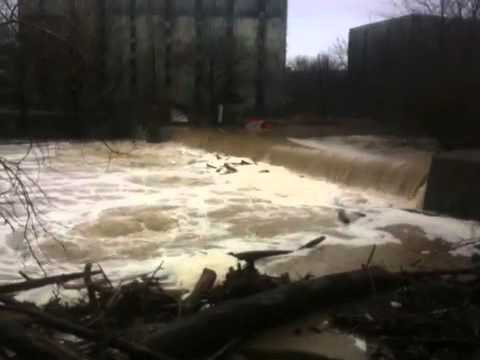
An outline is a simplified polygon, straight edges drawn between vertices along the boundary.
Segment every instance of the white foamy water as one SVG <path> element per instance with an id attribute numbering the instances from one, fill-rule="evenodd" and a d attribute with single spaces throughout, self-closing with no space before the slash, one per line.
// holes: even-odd
<path id="1" fill-rule="evenodd" d="M 344 136 L 342 137 L 333 137 L 302 139 L 290 138 L 289 141 L 317 153 L 318 160 L 323 166 L 322 172 L 331 181 L 347 185 L 373 189 L 412 199 L 412 203 L 419 207 L 423 201 L 423 192 L 428 176 L 435 143 L 426 139 L 419 139 L 414 142 L 408 142 L 400 138 L 371 136 Z"/>
<path id="2" fill-rule="evenodd" d="M 398 242 L 397 238 L 379 229 L 392 224 L 405 223 L 419 226 L 434 238 L 440 232 L 445 239 L 455 242 L 467 239 L 478 227 L 477 223 L 427 217 L 394 209 L 407 205 L 409 201 L 351 189 L 291 171 L 286 168 L 191 148 L 173 142 L 158 145 L 121 143 L 110 145 L 123 154 L 111 154 L 103 144 L 51 144 L 32 153 L 22 165 L 35 178 L 48 197 L 47 203 L 39 193 L 35 194 L 49 234 L 41 234 L 35 246 L 46 269 L 54 273 L 80 270 L 86 262 L 99 262 L 113 280 L 153 270 L 161 263 L 172 284 L 191 287 L 204 267 L 215 269 L 221 276 L 236 262 L 227 252 L 263 249 L 295 249 L 318 235 L 328 235 L 328 244 L 345 244 L 352 247 Z M 0 281 L 19 279 L 18 270 L 34 274 L 40 274 L 23 243 L 23 229 L 12 234 L 8 227 L 0 226 Z M 339 207 L 366 212 L 367 216 L 348 226 L 338 222 L 337 211 Z M 19 145 L 0 145 L 0 156 L 21 159 L 27 147 Z M 239 172 L 229 174 L 216 170 L 226 163 L 232 164 Z M 43 290 L 24 295 L 44 299 L 47 295 Z M 249 165 L 239 165 L 243 159 Z"/>

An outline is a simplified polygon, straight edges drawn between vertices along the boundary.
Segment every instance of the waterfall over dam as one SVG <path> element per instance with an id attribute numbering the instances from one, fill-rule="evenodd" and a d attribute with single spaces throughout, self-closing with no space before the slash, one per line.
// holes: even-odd
<path id="1" fill-rule="evenodd" d="M 431 144 L 424 140 L 419 143 L 409 145 L 401 140 L 389 137 L 361 136 L 351 136 L 302 139 L 298 138 L 281 138 L 266 136 L 251 135 L 239 132 L 222 132 L 221 137 L 216 131 L 208 130 L 190 132 L 184 129 L 173 135 L 177 140 L 187 145 L 204 149 L 208 151 L 247 157 L 260 161 L 264 161 L 312 176 L 318 177 L 339 184 L 393 196 L 408 200 L 412 207 L 421 207 L 433 153 Z"/>

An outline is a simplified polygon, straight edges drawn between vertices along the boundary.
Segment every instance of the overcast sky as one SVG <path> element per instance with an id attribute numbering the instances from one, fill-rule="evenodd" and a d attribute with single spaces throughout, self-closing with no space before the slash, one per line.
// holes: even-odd
<path id="1" fill-rule="evenodd" d="M 288 49 L 288 58 L 298 55 L 315 55 L 323 51 L 327 51 L 330 46 L 339 37 L 348 38 L 348 32 L 350 28 L 368 23 L 379 19 L 379 15 L 384 11 L 389 0 L 289 0 Z"/>

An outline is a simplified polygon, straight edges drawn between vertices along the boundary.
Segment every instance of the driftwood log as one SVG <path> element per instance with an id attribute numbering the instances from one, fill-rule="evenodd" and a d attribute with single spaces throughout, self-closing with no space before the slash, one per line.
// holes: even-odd
<path id="1" fill-rule="evenodd" d="M 120 350 L 130 355 L 134 358 L 142 359 L 161 360 L 171 360 L 173 359 L 158 352 L 154 352 L 145 346 L 130 342 L 121 338 L 117 337 L 106 336 L 106 335 L 61 318 L 46 313 L 35 307 L 20 303 L 13 299 L 4 296 L 0 296 L 0 301 L 6 305 L 1 306 L 0 309 L 29 315 L 34 321 L 59 331 L 77 336 L 94 342 L 98 342 Z"/>
<path id="2" fill-rule="evenodd" d="M 19 322 L 7 320 L 0 320 L 0 331 L 2 335 L 0 338 L 0 344 L 14 352 L 21 359 L 32 359 L 79 360 L 83 360 L 83 357 L 53 341 L 44 336 L 37 334 L 30 334 L 26 328 Z"/>
<path id="3" fill-rule="evenodd" d="M 253 269 L 256 261 L 267 258 L 272 257 L 292 254 L 296 251 L 311 249 L 322 243 L 326 240 L 326 236 L 321 236 L 309 242 L 302 246 L 297 249 L 291 250 L 266 250 L 250 251 L 238 253 L 234 253 L 230 252 L 229 255 L 234 257 L 241 261 L 245 261 L 247 263 L 247 267 Z"/>
<path id="4" fill-rule="evenodd" d="M 316 279 L 297 282 L 239 300 L 233 300 L 177 321 L 160 329 L 146 339 L 145 344 L 153 350 L 179 358 L 190 358 L 194 355 L 206 354 L 220 348 L 233 339 L 246 337 L 252 334 L 292 320 L 309 312 L 318 311 L 337 304 L 372 294 L 372 281 L 374 282 L 376 291 L 394 289 L 402 284 L 402 278 L 378 269 L 370 269 L 358 271 L 331 275 Z"/>
<path id="5" fill-rule="evenodd" d="M 58 284 L 70 281 L 84 278 L 85 274 L 83 271 L 78 273 L 65 274 L 48 277 L 37 279 L 30 279 L 22 282 L 0 285 L 0 294 L 3 294 L 16 292 L 29 290 L 49 285 Z M 96 275 L 101 273 L 101 271 L 91 271 L 90 276 Z"/>
<path id="6" fill-rule="evenodd" d="M 209 292 L 211 291 L 215 284 L 217 277 L 216 273 L 212 270 L 205 268 L 194 288 L 188 297 L 184 302 L 182 306 L 182 313 L 190 313 L 194 312 L 200 308 L 202 299 L 207 297 Z"/>

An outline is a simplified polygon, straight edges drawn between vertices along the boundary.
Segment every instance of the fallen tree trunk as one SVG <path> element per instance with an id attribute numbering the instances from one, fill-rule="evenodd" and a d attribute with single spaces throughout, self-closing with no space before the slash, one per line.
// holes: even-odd
<path id="1" fill-rule="evenodd" d="M 92 279 L 92 264 L 88 262 L 85 266 L 84 271 L 84 283 L 87 289 L 87 292 L 89 300 L 89 305 L 92 310 L 96 311 L 99 309 L 99 305 L 95 290 L 95 288 Z"/>
<path id="2" fill-rule="evenodd" d="M 19 303 L 15 300 L 0 295 L 0 301 L 6 304 L 0 308 L 10 311 L 17 312 L 31 316 L 35 321 L 59 331 L 75 335 L 82 338 L 95 342 L 99 342 L 127 353 L 131 355 L 135 358 L 143 359 L 162 360 L 171 360 L 173 359 L 160 353 L 156 353 L 144 346 L 129 342 L 121 338 L 115 337 L 107 337 L 103 334 L 93 330 L 60 318 L 44 312 L 35 307 Z"/>
<path id="3" fill-rule="evenodd" d="M 245 337 L 252 334 L 292 320 L 308 312 L 317 311 L 330 306 L 349 301 L 371 294 L 373 280 L 376 291 L 393 289 L 402 283 L 402 278 L 378 269 L 372 269 L 331 275 L 316 279 L 302 281 L 283 286 L 276 289 L 238 300 L 232 300 L 221 305 L 203 311 L 193 316 L 181 319 L 157 331 L 146 340 L 145 344 L 150 348 L 178 358 L 187 358 L 210 352 L 221 347 L 233 339 Z"/>
<path id="4" fill-rule="evenodd" d="M 85 274 L 83 271 L 79 273 L 75 273 L 58 275 L 39 279 L 32 279 L 21 282 L 15 283 L 10 284 L 0 285 L 0 294 L 3 294 L 16 292 L 29 290 L 49 285 L 55 284 L 59 284 L 70 281 L 84 278 Z M 100 271 L 91 271 L 90 276 L 102 273 Z"/>
<path id="5" fill-rule="evenodd" d="M 201 301 L 209 295 L 207 294 L 211 291 L 215 284 L 217 277 L 216 273 L 212 270 L 208 269 L 205 269 L 199 279 L 191 293 L 182 305 L 182 309 L 184 313 L 193 313 L 201 307 Z"/>
<path id="6" fill-rule="evenodd" d="M 85 359 L 84 357 L 76 354 L 72 351 L 42 336 L 30 334 L 24 326 L 17 322 L 0 320 L 0 331 L 2 335 L 0 338 L 0 345 L 14 352 L 21 359 L 30 359 L 34 358 L 39 359 L 74 360 L 81 360 Z"/>

